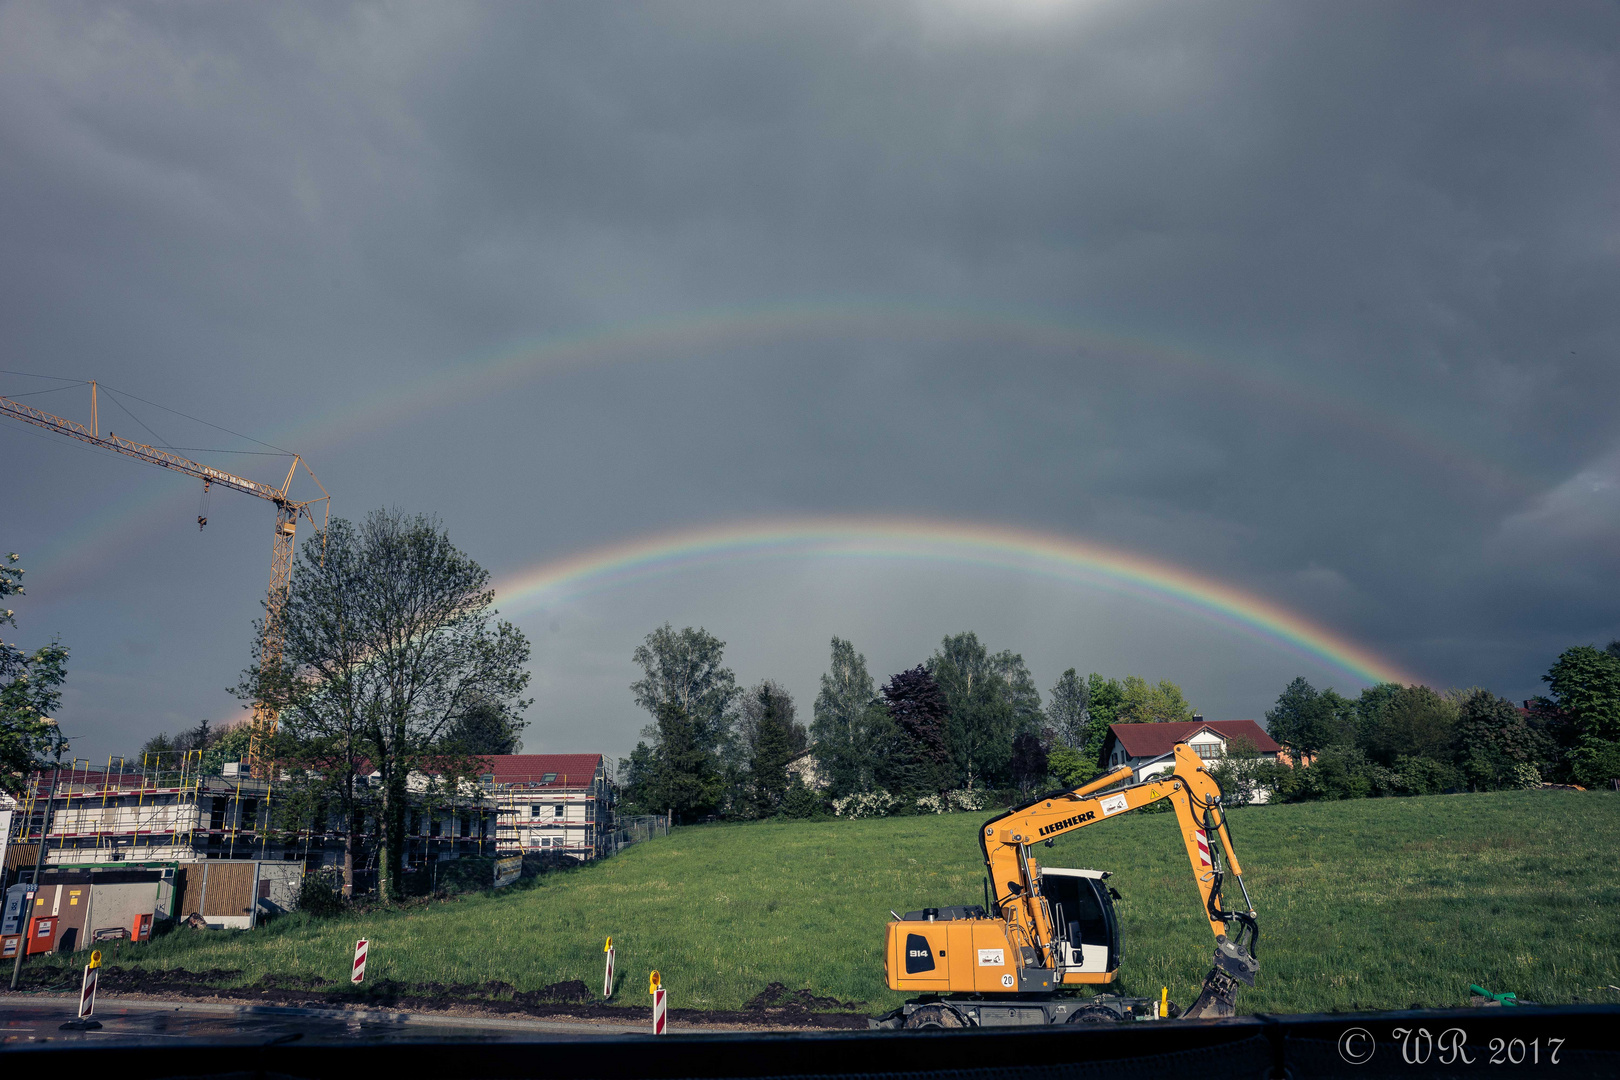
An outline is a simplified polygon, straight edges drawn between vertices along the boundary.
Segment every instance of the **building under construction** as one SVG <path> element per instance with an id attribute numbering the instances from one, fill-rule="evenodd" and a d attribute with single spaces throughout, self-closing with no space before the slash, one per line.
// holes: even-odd
<path id="1" fill-rule="evenodd" d="M 14 811 L 6 853 L 6 884 L 30 877 L 49 802 L 49 839 L 44 861 L 47 867 L 80 867 L 111 863 L 150 865 L 215 860 L 296 863 L 309 870 L 342 864 L 347 834 L 331 809 L 291 813 L 287 780 L 254 778 L 240 762 L 211 763 L 203 750 L 148 755 L 138 763 L 115 758 L 97 766 L 81 760 L 65 764 L 60 774 L 41 773 L 9 807 Z M 602 754 L 583 755 L 505 755 L 488 757 L 479 783 L 448 793 L 423 779 L 411 786 L 416 803 L 407 814 L 406 867 L 424 868 L 444 860 L 512 854 L 554 854 L 587 861 L 616 850 L 612 792 Z M 370 830 L 360 835 L 361 873 L 375 869 L 376 836 Z"/>

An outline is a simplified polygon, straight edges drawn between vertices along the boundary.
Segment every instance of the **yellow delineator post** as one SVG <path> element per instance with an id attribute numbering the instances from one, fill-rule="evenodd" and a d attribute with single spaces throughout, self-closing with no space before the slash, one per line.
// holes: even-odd
<path id="1" fill-rule="evenodd" d="M 611 936 L 608 936 L 604 945 L 605 959 L 605 970 L 602 996 L 605 1001 L 611 998 L 613 989 L 615 952 Z"/>
<path id="2" fill-rule="evenodd" d="M 653 1033 L 658 1036 L 667 1032 L 666 1019 L 667 1015 L 666 992 L 662 986 L 659 972 L 655 970 L 650 973 L 649 982 L 649 991 L 653 998 Z"/>
<path id="3" fill-rule="evenodd" d="M 1161 987 L 1161 1000 L 1158 1014 L 1160 1019 L 1164 1019 L 1168 1018 L 1168 992 L 1167 987 Z"/>

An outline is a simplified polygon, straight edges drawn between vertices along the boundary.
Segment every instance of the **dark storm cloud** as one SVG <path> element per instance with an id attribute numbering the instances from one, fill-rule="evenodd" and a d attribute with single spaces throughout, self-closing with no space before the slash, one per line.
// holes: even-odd
<path id="1" fill-rule="evenodd" d="M 474 555 L 499 570 L 660 527 L 775 512 L 912 513 L 1032 525 L 1132 547 L 1276 596 L 1446 683 L 1482 683 L 1523 695 L 1562 645 L 1620 633 L 1612 552 L 1617 464 L 1616 62 L 1620 17 L 1611 5 L 1029 4 L 129 6 L 8 5 L 0 19 L 0 210 L 8 241 L 0 272 L 7 367 L 92 377 L 268 439 L 303 430 L 343 514 L 387 503 L 439 511 Z M 218 689 L 242 663 L 265 552 L 253 507 L 220 508 L 205 538 L 168 539 L 158 518 L 134 551 L 103 540 L 96 566 L 50 578 L 51 554 L 126 519 L 104 508 L 118 499 L 161 498 L 173 487 L 6 427 L 0 452 L 27 463 L 8 492 L 7 547 L 43 554 L 27 619 L 75 644 L 84 716 L 141 733 L 220 707 Z M 833 325 L 683 345 L 443 404 L 380 429 L 348 430 L 343 415 L 403 386 L 548 334 L 767 306 L 841 302 L 897 312 L 887 330 Z M 1252 716 L 1277 690 L 1205 673 L 1204 696 Z M 571 708 L 624 709 L 622 670 L 569 689 Z M 1094 329 L 1055 344 L 1012 330 L 1023 317 Z M 140 619 L 155 611 L 169 647 L 141 652 Z M 172 441 L 207 438 L 160 414 L 142 414 Z M 917 309 L 957 316 L 959 333 L 924 332 Z M 631 645 L 605 632 L 588 647 L 627 657 Z M 919 643 L 952 629 L 917 623 Z"/>

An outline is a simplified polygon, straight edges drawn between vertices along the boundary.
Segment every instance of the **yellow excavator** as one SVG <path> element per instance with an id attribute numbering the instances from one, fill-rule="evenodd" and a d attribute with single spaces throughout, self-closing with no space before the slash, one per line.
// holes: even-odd
<path id="1" fill-rule="evenodd" d="M 925 909 L 895 916 L 888 925 L 883 963 L 889 988 L 920 993 L 920 997 L 871 1022 L 871 1027 L 911 1029 L 1110 1022 L 1161 1018 L 1213 1018 L 1233 1015 L 1238 984 L 1255 984 L 1258 927 L 1223 811 L 1221 790 L 1191 746 L 1180 742 L 1172 749 L 1170 768 L 1133 784 L 1137 771 L 1128 765 L 1075 789 L 1049 793 L 988 820 L 978 831 L 987 869 L 986 904 Z M 1030 847 L 1165 799 L 1173 806 L 1207 921 L 1216 941 L 1214 964 L 1193 1004 L 1181 1012 L 1162 999 L 1131 998 L 1104 993 L 1084 998 L 1064 990 L 1113 983 L 1120 967 L 1122 947 L 1107 871 L 1042 866 L 1031 856 Z M 1241 907 L 1223 911 L 1222 889 L 1230 878 L 1244 897 Z"/>

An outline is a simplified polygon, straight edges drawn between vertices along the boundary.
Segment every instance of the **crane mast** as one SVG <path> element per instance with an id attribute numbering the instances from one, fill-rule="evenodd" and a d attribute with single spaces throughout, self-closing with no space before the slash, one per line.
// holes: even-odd
<path id="1" fill-rule="evenodd" d="M 298 519 L 303 516 L 316 525 L 312 507 L 318 503 L 325 505 L 321 529 L 329 518 L 330 496 L 300 456 L 296 454 L 280 488 L 197 463 L 173 452 L 109 433 L 100 436 L 97 403 L 97 384 L 91 381 L 91 424 L 87 426 L 0 395 L 0 413 L 45 429 L 204 481 L 205 491 L 214 484 L 270 501 L 277 507 L 271 569 L 261 650 L 261 667 L 279 666 L 283 642 L 282 614 L 288 594 Z M 263 778 L 269 771 L 269 741 L 276 731 L 279 715 L 273 704 L 262 700 L 254 702 L 247 764 L 254 775 Z M 301 501 L 289 497 L 292 481 L 300 465 L 323 494 L 319 498 Z"/>

